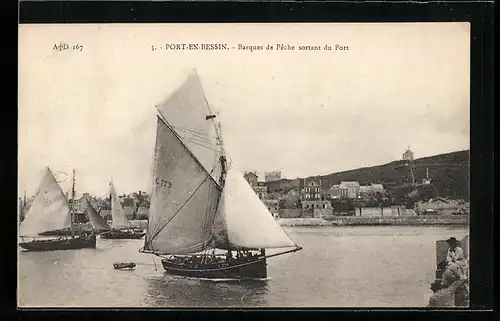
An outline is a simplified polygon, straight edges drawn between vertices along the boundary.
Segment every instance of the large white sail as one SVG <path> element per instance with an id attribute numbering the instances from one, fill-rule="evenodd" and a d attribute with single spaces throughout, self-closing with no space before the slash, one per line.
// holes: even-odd
<path id="1" fill-rule="evenodd" d="M 59 230 L 71 227 L 71 215 L 69 202 L 55 179 L 50 169 L 47 166 L 44 176 L 31 206 L 20 226 L 20 236 L 34 236 L 45 232 Z"/>
<path id="2" fill-rule="evenodd" d="M 144 247 L 145 250 L 166 254 L 184 254 L 198 252 L 206 248 L 210 240 L 212 226 L 220 196 L 220 188 L 213 178 L 206 171 L 203 166 L 164 121 L 158 116 L 153 175 L 153 185 L 147 230 Z"/>
<path id="3" fill-rule="evenodd" d="M 218 248 L 229 249 L 248 248 L 246 249 L 274 248 L 295 247 L 296 245 L 292 239 L 288 236 L 276 221 L 263 203 L 258 197 L 248 183 L 244 178 L 242 173 L 232 166 L 228 170 L 224 187 L 219 204 L 216 221 L 213 227 L 213 233 Z"/>
<path id="4" fill-rule="evenodd" d="M 210 117 L 210 109 L 198 75 L 194 71 L 188 77 L 186 81 L 175 91 L 171 94 L 167 100 L 157 106 L 162 116 L 167 120 L 169 125 L 173 128 L 182 141 L 196 157 L 206 170 L 209 173 L 217 180 L 219 173 L 211 170 L 218 164 L 216 145 L 216 134 L 214 122 Z"/>
<path id="5" fill-rule="evenodd" d="M 104 219 L 97 212 L 91 204 L 89 200 L 86 198 L 84 198 L 84 202 L 87 209 L 87 213 L 89 217 L 90 222 L 94 230 L 110 230 L 111 228 Z"/>
<path id="6" fill-rule="evenodd" d="M 130 221 L 126 218 L 125 212 L 121 204 L 113 183 L 113 182 L 110 183 L 111 195 L 111 208 L 112 222 L 111 227 L 114 229 L 122 229 L 131 227 Z"/>

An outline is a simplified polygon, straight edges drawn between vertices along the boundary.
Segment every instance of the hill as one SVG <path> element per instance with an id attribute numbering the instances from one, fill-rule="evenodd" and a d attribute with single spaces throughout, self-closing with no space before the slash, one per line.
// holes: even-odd
<path id="1" fill-rule="evenodd" d="M 461 151 L 443 154 L 417 159 L 414 161 L 415 167 L 414 173 L 416 182 L 421 182 L 426 175 L 426 170 L 428 170 L 435 196 L 468 200 L 469 198 L 469 150 Z M 329 186 L 340 183 L 342 181 L 358 181 L 362 184 L 378 183 L 382 183 L 388 191 L 393 194 L 399 194 L 403 191 L 404 194 L 410 193 L 413 189 L 410 185 L 412 181 L 409 167 L 406 161 L 401 160 L 382 165 L 362 168 L 315 177 L 320 178 L 323 186 Z M 419 186 L 419 190 L 426 189 Z"/>

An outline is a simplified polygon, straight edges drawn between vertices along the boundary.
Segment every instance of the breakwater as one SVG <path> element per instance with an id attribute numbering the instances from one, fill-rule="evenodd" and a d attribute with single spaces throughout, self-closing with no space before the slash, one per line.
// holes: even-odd
<path id="1" fill-rule="evenodd" d="M 370 217 L 348 216 L 329 217 L 327 220 L 318 218 L 305 218 L 283 219 L 278 219 L 277 222 L 282 226 L 439 226 L 467 226 L 469 223 L 467 215 L 455 215 L 451 216 L 435 215 L 421 215 L 423 216 L 389 217 Z"/>
<path id="2" fill-rule="evenodd" d="M 276 220 L 281 226 L 332 226 L 332 223 L 326 220 L 319 218 L 281 218 Z"/>
<path id="3" fill-rule="evenodd" d="M 395 216 L 379 217 L 341 216 L 329 216 L 325 218 L 316 218 L 312 217 L 300 218 L 278 218 L 277 221 L 281 226 L 303 226 L 307 227 L 320 226 L 458 226 L 456 227 L 467 226 L 469 223 L 467 215 L 421 215 L 417 216 Z M 144 229 L 147 227 L 147 220 L 134 220 L 130 222 L 135 226 Z"/>

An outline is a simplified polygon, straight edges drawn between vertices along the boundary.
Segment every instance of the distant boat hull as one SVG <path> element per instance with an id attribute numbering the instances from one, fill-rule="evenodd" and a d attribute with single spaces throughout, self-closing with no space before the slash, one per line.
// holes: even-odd
<path id="1" fill-rule="evenodd" d="M 167 273 L 173 275 L 197 278 L 218 279 L 267 279 L 267 268 L 266 257 L 262 258 L 257 258 L 250 261 L 246 260 L 246 261 L 235 259 L 222 265 L 220 264 L 201 264 L 197 266 L 191 265 L 179 264 L 169 259 L 163 259 L 162 264 Z"/>
<path id="2" fill-rule="evenodd" d="M 128 231 L 113 230 L 111 231 L 105 232 L 100 234 L 101 239 L 141 239 L 147 233 L 135 231 L 132 232 Z"/>
<path id="3" fill-rule="evenodd" d="M 24 249 L 28 251 L 47 251 L 68 250 L 72 250 L 88 248 L 95 249 L 96 247 L 96 238 L 95 234 L 90 236 L 72 238 L 58 239 L 42 240 L 27 242 L 21 242 L 19 245 Z"/>
<path id="4" fill-rule="evenodd" d="M 76 229 L 76 234 L 78 234 L 81 232 L 91 233 L 94 229 L 89 225 L 78 225 L 73 228 L 75 229 L 68 228 L 64 229 L 45 232 L 38 234 L 41 236 L 62 236 L 62 235 L 66 236 L 70 236 L 74 234 Z"/>

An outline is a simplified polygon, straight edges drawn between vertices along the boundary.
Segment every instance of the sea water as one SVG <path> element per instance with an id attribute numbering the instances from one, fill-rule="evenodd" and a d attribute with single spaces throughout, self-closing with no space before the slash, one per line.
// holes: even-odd
<path id="1" fill-rule="evenodd" d="M 436 241 L 454 236 L 459 240 L 469 233 L 467 228 L 382 226 L 370 227 L 284 227 L 287 232 L 303 249 L 295 253 L 274 257 L 268 260 L 268 280 L 241 282 L 223 280 L 202 280 L 166 275 L 158 257 L 138 252 L 145 240 L 97 240 L 97 248 L 76 250 L 45 252 L 19 252 L 18 303 L 20 307 L 421 307 L 426 306 L 431 293 L 429 286 L 434 280 L 436 264 Z M 114 270 L 113 262 L 136 262 L 137 267 L 130 271 Z"/>

